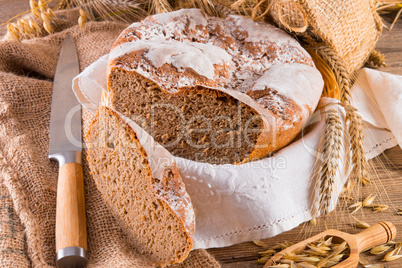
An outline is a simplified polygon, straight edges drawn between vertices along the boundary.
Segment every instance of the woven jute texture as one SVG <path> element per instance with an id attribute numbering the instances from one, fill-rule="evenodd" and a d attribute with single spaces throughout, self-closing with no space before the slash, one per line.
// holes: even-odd
<path id="1" fill-rule="evenodd" d="M 49 125 L 53 78 L 61 44 L 67 34 L 71 34 L 77 46 L 81 71 L 101 56 L 107 53 L 118 35 L 127 25 L 115 22 L 89 22 L 81 31 L 77 26 L 71 27 L 70 18 L 77 17 L 77 11 L 65 11 L 60 14 L 55 27 L 58 32 L 49 36 L 26 40 L 21 43 L 10 41 L 0 41 L 0 251 L 0 267 L 53 267 L 55 263 L 55 223 L 58 165 L 48 159 Z M 83 150 L 83 159 L 88 239 L 88 249 L 89 267 L 153 267 L 128 243 L 127 238 L 106 206 L 91 176 L 86 159 L 86 149 Z M 173 267 L 219 267 L 218 263 L 204 250 L 193 250 L 185 262 Z M 85 134 L 93 116 L 88 111 L 83 111 L 83 133 Z"/>
<path id="2" fill-rule="evenodd" d="M 279 26 L 288 30 L 293 33 L 304 43 L 311 46 L 328 46 L 338 56 L 337 60 L 342 62 L 350 75 L 353 75 L 367 60 L 374 49 L 376 42 L 381 34 L 382 28 L 382 24 L 381 19 L 375 10 L 374 4 L 372 0 L 344 0 L 340 1 L 328 0 L 282 0 L 276 1 L 270 0 L 265 7 L 269 7 L 269 15 Z"/>

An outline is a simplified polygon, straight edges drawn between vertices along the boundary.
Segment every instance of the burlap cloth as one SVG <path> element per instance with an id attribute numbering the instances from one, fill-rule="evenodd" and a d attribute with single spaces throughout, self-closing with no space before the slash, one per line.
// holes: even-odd
<path id="1" fill-rule="evenodd" d="M 375 2 L 372 0 L 344 0 L 340 1 L 328 0 L 267 0 L 267 4 L 270 8 L 269 15 L 278 26 L 290 32 L 294 35 L 306 46 L 311 46 L 319 50 L 325 47 L 326 51 L 321 53 L 330 53 L 329 50 L 337 56 L 327 58 L 328 61 L 336 61 L 346 69 L 347 74 L 353 76 L 364 64 L 368 59 L 374 50 L 376 42 L 381 34 L 383 25 L 381 19 L 375 10 Z M 334 68 L 333 64 L 329 62 L 330 66 Z"/>
<path id="2" fill-rule="evenodd" d="M 67 34 L 71 34 L 77 46 L 81 71 L 101 56 L 107 53 L 117 36 L 128 25 L 114 22 L 90 22 L 81 31 L 77 26 L 69 28 L 46 37 L 25 40 L 21 43 L 10 41 L 0 41 L 0 218 L 0 267 L 50 267 L 55 265 L 55 234 L 56 190 L 58 174 L 58 165 L 48 159 L 49 128 L 52 83 L 61 43 Z M 83 150 L 83 159 L 88 240 L 88 251 L 89 267 L 147 267 L 151 266 L 127 242 L 127 238 L 118 225 L 106 206 L 90 174 L 86 158 L 86 149 Z M 191 252 L 185 262 L 174 267 L 219 267 L 218 263 L 204 250 L 196 250 Z M 71 25 L 70 16 L 77 17 L 77 12 L 64 11 L 57 22 L 56 30 L 61 30 Z M 93 116 L 89 112 L 83 111 L 83 135 Z"/>

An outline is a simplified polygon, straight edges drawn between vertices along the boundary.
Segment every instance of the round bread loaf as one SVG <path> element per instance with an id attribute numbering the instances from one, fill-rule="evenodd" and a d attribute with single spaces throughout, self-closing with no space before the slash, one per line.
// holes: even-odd
<path id="1" fill-rule="evenodd" d="M 323 87 L 323 81 L 310 56 L 296 41 L 283 31 L 264 23 L 255 22 L 248 18 L 240 16 L 229 16 L 225 19 L 207 16 L 197 9 L 184 9 L 179 11 L 151 16 L 140 22 L 134 23 L 122 32 L 112 48 L 109 57 L 108 72 L 108 89 L 105 95 L 106 104 L 130 118 L 141 126 L 174 155 L 193 160 L 218 164 L 231 163 L 240 163 L 267 156 L 291 142 L 298 134 L 318 103 Z"/>

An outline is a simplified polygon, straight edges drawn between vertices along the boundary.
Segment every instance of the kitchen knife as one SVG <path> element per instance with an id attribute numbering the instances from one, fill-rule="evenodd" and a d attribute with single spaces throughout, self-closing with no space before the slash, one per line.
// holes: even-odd
<path id="1" fill-rule="evenodd" d="M 54 79 L 51 108 L 50 127 L 49 158 L 58 161 L 59 165 L 59 171 L 57 191 L 56 226 L 56 263 L 58 267 L 83 267 L 86 263 L 87 238 L 84 193 L 83 173 L 81 155 L 81 107 L 72 90 L 72 81 L 75 76 L 79 74 L 79 66 L 77 53 L 75 45 L 71 36 L 67 36 L 63 42 L 59 56 Z"/>

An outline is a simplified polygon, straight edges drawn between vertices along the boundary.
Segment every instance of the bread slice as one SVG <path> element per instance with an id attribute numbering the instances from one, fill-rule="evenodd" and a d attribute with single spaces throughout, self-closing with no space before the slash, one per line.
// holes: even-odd
<path id="1" fill-rule="evenodd" d="M 152 146 L 148 143 L 140 144 L 141 133 L 137 133 L 132 129 L 139 126 L 130 126 L 114 111 L 106 107 L 101 106 L 98 110 L 96 116 L 87 133 L 88 160 L 92 175 L 106 203 L 123 229 L 128 235 L 130 242 L 153 263 L 163 266 L 183 261 L 188 255 L 192 247 L 192 237 L 194 230 L 194 213 L 191 202 L 174 161 L 165 154 L 158 154 L 158 145 Z"/>
<path id="2" fill-rule="evenodd" d="M 297 41 L 284 32 L 268 24 L 255 22 L 249 18 L 231 15 L 226 18 L 209 17 L 197 9 L 183 9 L 174 12 L 154 15 L 133 24 L 123 31 L 115 43 L 109 55 L 108 70 L 108 88 L 105 97 L 107 105 L 133 120 L 144 129 L 174 155 L 197 161 L 219 164 L 248 162 L 269 155 L 291 142 L 298 134 L 318 103 L 323 87 L 323 81 L 310 56 Z"/>

